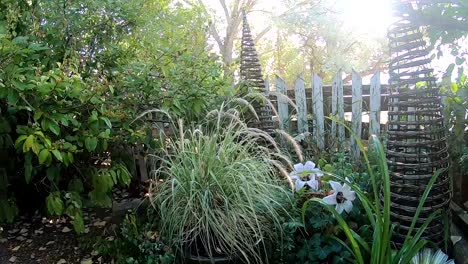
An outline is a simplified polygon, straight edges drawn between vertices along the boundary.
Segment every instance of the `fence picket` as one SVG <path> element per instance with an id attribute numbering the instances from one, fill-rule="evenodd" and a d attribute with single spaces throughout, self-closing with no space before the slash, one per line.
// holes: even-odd
<path id="1" fill-rule="evenodd" d="M 344 102 L 343 85 L 342 74 L 340 70 L 337 75 L 337 92 L 336 96 L 337 98 L 338 118 L 340 122 L 344 123 L 345 119 L 344 118 Z M 345 129 L 342 125 L 338 125 L 338 139 L 339 147 L 343 149 L 343 144 L 345 140 Z"/>
<path id="2" fill-rule="evenodd" d="M 325 146 L 324 135 L 325 135 L 324 130 L 324 119 L 323 100 L 322 79 L 318 75 L 314 74 L 312 84 L 313 82 L 313 94 L 312 99 L 314 115 L 314 137 L 318 147 L 320 150 L 324 150 Z"/>
<path id="3" fill-rule="evenodd" d="M 371 79 L 370 90 L 370 99 L 369 120 L 370 124 L 369 125 L 369 131 L 370 135 L 372 134 L 376 135 L 380 135 L 380 122 L 381 100 L 381 93 L 380 88 L 381 90 L 380 77 L 380 72 L 376 72 Z"/>
<path id="4" fill-rule="evenodd" d="M 280 128 L 286 131 L 289 131 L 290 127 L 290 123 L 288 107 L 288 103 L 286 99 L 282 97 L 278 96 L 277 95 L 278 109 L 278 113 L 279 117 Z M 276 76 L 276 91 L 286 96 L 287 96 L 287 90 L 286 86 L 285 81 L 278 76 Z"/>
<path id="5" fill-rule="evenodd" d="M 357 138 L 361 140 L 362 130 L 362 78 L 353 70 L 352 77 L 352 124 L 351 128 Z M 350 153 L 353 160 L 358 160 L 360 156 L 360 150 L 358 145 L 352 134 L 351 136 Z"/>
<path id="6" fill-rule="evenodd" d="M 332 88 L 331 107 L 332 106 L 331 114 L 334 119 L 337 115 L 337 94 L 338 86 L 341 81 L 341 77 L 340 72 L 334 77 L 333 81 Z M 336 140 L 336 127 L 337 125 L 335 121 L 332 121 L 331 128 L 331 135 L 332 139 Z"/>
<path id="7" fill-rule="evenodd" d="M 389 95 L 381 90 L 388 89 L 388 85 L 380 84 L 380 73 L 378 72 L 372 76 L 370 85 L 363 85 L 361 76 L 357 73 L 352 71 L 352 85 L 344 85 L 343 76 L 341 71 L 334 76 L 332 85 L 324 85 L 322 80 L 319 76 L 314 74 L 311 78 L 312 84 L 312 88 L 305 88 L 305 81 L 302 75 L 297 78 L 294 83 L 294 89 L 288 90 L 284 80 L 276 75 L 275 85 L 278 96 L 272 95 L 270 97 L 276 105 L 278 109 L 278 116 L 281 128 L 293 133 L 292 134 L 309 132 L 308 121 L 308 114 L 313 115 L 313 132 L 312 137 L 317 144 L 317 148 L 321 150 L 328 148 L 335 148 L 341 151 L 348 149 L 352 158 L 357 160 L 360 156 L 360 152 L 359 147 L 354 137 L 346 138 L 345 127 L 337 123 L 345 123 L 345 113 L 352 112 L 351 129 L 356 136 L 361 139 L 363 135 L 368 136 L 362 131 L 363 111 L 369 111 L 369 134 L 381 135 L 380 120 L 381 111 L 388 109 L 387 99 Z M 289 111 L 289 99 L 279 95 L 280 93 L 295 99 L 297 110 L 297 128 L 293 132 L 294 122 L 289 115 L 296 113 Z M 331 129 L 327 125 L 325 121 L 325 117 L 329 112 L 334 118 L 331 123 Z M 326 103 L 331 103 L 331 113 L 328 109 Z M 327 146 L 329 136 L 333 145 Z M 363 107 L 369 104 L 369 108 Z"/>
<path id="8" fill-rule="evenodd" d="M 304 80 L 302 76 L 301 76 L 296 79 L 294 87 L 296 104 L 298 109 L 297 115 L 297 119 L 298 133 L 303 133 L 308 132 L 307 108 L 305 89 L 305 85 Z"/>

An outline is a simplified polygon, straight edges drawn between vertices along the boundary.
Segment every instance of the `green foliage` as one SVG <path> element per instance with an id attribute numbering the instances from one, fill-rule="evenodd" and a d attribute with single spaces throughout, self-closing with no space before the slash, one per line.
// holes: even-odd
<path id="1" fill-rule="evenodd" d="M 355 183 L 360 185 L 361 190 L 366 191 L 370 190 L 371 186 L 370 185 L 369 173 L 365 172 L 365 168 L 355 168 L 356 166 L 350 161 L 350 156 L 346 154 L 341 152 L 337 152 L 330 155 L 330 157 L 324 157 L 318 160 L 318 167 L 321 168 L 325 172 L 330 173 L 341 176 L 343 178 L 347 177 L 351 181 Z M 326 175 L 324 179 L 328 179 Z"/>
<path id="2" fill-rule="evenodd" d="M 174 263 L 174 256 L 169 247 L 164 244 L 154 229 L 154 225 L 150 222 L 146 223 L 142 222 L 135 214 L 131 213 L 126 215 L 119 231 L 115 234 L 116 238 L 110 241 L 102 237 L 98 238 L 94 246 L 101 256 L 108 261 L 114 260 L 116 264 L 169 264 Z"/>
<path id="3" fill-rule="evenodd" d="M 303 216 L 300 209 L 303 207 L 304 202 L 312 196 L 323 196 L 323 194 L 317 193 L 311 193 L 304 189 L 294 194 L 296 206 L 290 210 L 291 218 L 286 218 L 284 223 L 285 229 L 285 236 L 282 244 L 278 244 L 275 252 L 274 263 L 347 263 L 352 261 L 352 255 L 343 244 L 338 241 L 338 239 L 345 239 L 346 237 L 336 219 L 324 208 L 320 205 L 315 203 L 307 203 Z M 345 154 L 341 153 L 334 153 L 329 157 L 325 153 L 318 163 L 318 167 L 327 174 L 320 179 L 325 180 L 332 178 L 328 174 L 334 174 L 339 175 L 342 179 L 346 178 L 365 189 L 369 188 L 369 178 L 367 173 L 362 173 L 355 169 Z M 343 216 L 344 220 L 351 226 L 354 231 L 368 241 L 371 239 L 371 235 L 369 221 L 363 208 L 359 202 L 355 201 L 353 209 L 350 214 Z"/>
<path id="4" fill-rule="evenodd" d="M 283 243 L 278 243 L 273 258 L 273 263 L 345 263 L 351 256 L 341 244 L 336 240 L 336 236 L 342 236 L 341 231 L 334 218 L 328 212 L 318 205 L 312 203 L 308 204 L 305 213 L 305 222 L 303 222 L 300 210 L 303 203 L 309 196 L 304 189 L 295 194 L 296 205 L 290 212 L 291 217 L 284 224 L 284 234 Z"/>
<path id="5" fill-rule="evenodd" d="M 462 76 L 457 83 L 453 83 L 448 87 L 442 87 L 441 92 L 445 95 L 444 100 L 444 115 L 446 126 L 448 129 L 448 143 L 450 147 L 448 149 L 451 161 L 450 174 L 453 180 L 454 200 L 458 202 L 463 202 L 461 197 L 463 190 L 461 190 L 462 183 L 461 181 L 468 173 L 467 159 L 468 141 L 466 137 L 466 132 L 468 125 L 466 121 L 466 117 L 468 113 L 468 79 L 466 76 Z"/>
<path id="6" fill-rule="evenodd" d="M 297 76 L 307 71 L 317 73 L 327 82 L 331 82 L 334 75 L 340 70 L 349 72 L 353 69 L 365 73 L 371 69 L 375 69 L 385 61 L 387 56 L 385 39 L 377 34 L 359 34 L 359 30 L 350 28 L 343 19 L 343 11 L 346 7 L 345 2 L 327 1 L 309 1 L 281 0 L 282 4 L 286 10 L 281 13 L 277 12 L 278 16 L 272 22 L 276 32 L 275 36 L 267 41 L 260 42 L 259 50 L 268 75 L 280 75 L 291 88 Z M 276 9 L 271 11 L 275 13 Z"/>
<path id="7" fill-rule="evenodd" d="M 374 160 L 383 178 L 382 183 L 383 200 L 382 205 L 379 199 L 379 191 L 377 188 L 377 180 L 362 142 L 358 141 L 360 147 L 367 165 L 372 185 L 374 202 L 372 202 L 357 184 L 347 182 L 361 202 L 373 230 L 372 239 L 368 242 L 350 228 L 350 226 L 336 210 L 322 201 L 321 199 L 313 198 L 304 204 L 303 209 L 303 217 L 309 201 L 318 203 L 331 212 L 338 222 L 346 236 L 348 243 L 341 241 L 352 254 L 356 263 L 409 263 L 419 250 L 421 250 L 428 241 L 420 239 L 423 233 L 429 224 L 439 211 L 437 211 L 430 215 L 417 232 L 413 233 L 415 225 L 427 197 L 440 172 L 436 172 L 428 184 L 421 198 L 419 205 L 413 218 L 411 226 L 408 231 L 406 238 L 401 247 L 398 251 L 392 251 L 391 247 L 392 225 L 390 218 L 390 185 L 389 174 L 382 145 L 376 136 L 373 136 L 369 147 L 375 156 Z M 333 177 L 345 181 L 343 177 L 330 174 Z"/>
<path id="8" fill-rule="evenodd" d="M 91 181 L 93 186 L 93 190 L 89 194 L 91 199 L 96 205 L 106 207 L 110 207 L 112 204 L 111 195 L 111 191 L 115 185 L 120 184 L 123 186 L 128 186 L 130 183 L 131 177 L 129 172 L 125 166 L 121 164 L 117 164 L 111 168 L 91 168 L 91 174 L 92 176 Z"/>
<path id="9" fill-rule="evenodd" d="M 6 168 L 10 183 L 7 192 L 14 193 L 20 184 L 35 184 L 41 193 L 45 193 L 48 213 L 56 215 L 66 214 L 74 220 L 76 231 L 83 230 L 83 220 L 81 214 L 82 204 L 93 204 L 99 206 L 111 206 L 111 189 L 117 185 L 129 185 L 131 168 L 126 168 L 120 158 L 113 156 L 115 150 L 138 144 L 154 145 L 149 124 L 138 122 L 132 122 L 142 109 L 157 107 L 165 108 L 178 115 L 194 120 L 201 118 L 203 109 L 216 102 L 216 98 L 227 91 L 219 66 L 207 52 L 205 23 L 200 15 L 200 10 L 173 5 L 168 1 L 83 0 L 79 1 L 20 1 L 6 0 L 0 2 L 0 98 L 0 160 L 14 154 L 16 166 Z M 95 162 L 100 156 L 109 156 L 111 161 L 110 168 Z M 88 197 L 92 203 L 85 202 Z M 15 199 L 9 199 L 11 205 Z"/>
<path id="10" fill-rule="evenodd" d="M 206 124 L 190 129 L 183 129 L 182 122 L 179 121 L 178 137 L 170 142 L 166 149 L 169 151 L 161 161 L 162 165 L 160 173 L 165 179 L 162 183 L 157 185 L 153 193 L 152 201 L 161 217 L 161 233 L 180 253 L 211 257 L 220 255 L 240 258 L 239 261 L 262 263 L 262 252 L 268 243 L 276 240 L 281 233 L 280 212 L 285 212 L 284 207 L 290 201 L 280 179 L 275 175 L 272 158 L 280 150 L 269 150 L 258 143 L 272 138 L 264 132 L 248 128 L 239 118 L 238 113 L 233 109 L 226 110 L 222 108 L 208 114 Z"/>
<path id="11" fill-rule="evenodd" d="M 464 0 L 461 1 L 433 1 L 426 3 L 423 2 L 415 7 L 404 2 L 395 2 L 395 8 L 400 9 L 407 14 L 413 24 L 423 26 L 427 28 L 426 32 L 430 40 L 430 46 L 438 59 L 443 57 L 446 62 L 448 57 L 450 62 L 443 76 L 450 78 L 455 69 L 458 71 L 458 77 L 462 76 L 466 67 L 468 59 L 466 51 L 466 35 L 468 31 L 468 2 Z"/>

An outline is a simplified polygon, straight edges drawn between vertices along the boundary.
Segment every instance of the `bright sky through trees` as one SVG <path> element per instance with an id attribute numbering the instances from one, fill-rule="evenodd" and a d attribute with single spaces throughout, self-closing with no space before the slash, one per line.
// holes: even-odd
<path id="1" fill-rule="evenodd" d="M 337 5 L 342 7 L 343 21 L 344 19 L 345 24 L 365 35 L 372 34 L 385 35 L 388 27 L 392 21 L 391 8 L 390 0 L 338 0 Z"/>
<path id="2" fill-rule="evenodd" d="M 248 19 L 254 36 L 261 35 L 256 44 L 263 63 L 264 72 L 270 74 L 274 72 L 274 58 L 271 54 L 278 46 L 278 36 L 283 36 L 285 43 L 299 50 L 304 51 L 304 45 L 316 45 L 317 49 L 313 59 L 325 72 L 334 71 L 338 68 L 344 68 L 346 72 L 352 68 L 365 75 L 377 68 L 385 69 L 385 59 L 383 55 L 388 54 L 386 50 L 387 32 L 388 28 L 392 22 L 392 7 L 391 0 L 322 0 L 318 1 L 286 0 L 240 0 L 239 3 L 254 3 L 248 15 Z M 235 0 L 197 0 L 206 6 L 209 15 L 214 21 L 221 37 L 225 37 L 226 27 L 225 10 L 223 10 L 222 2 L 226 3 L 226 8 L 230 9 Z M 305 3 L 318 5 L 308 10 L 309 19 L 315 20 L 316 25 L 321 25 L 323 29 L 329 27 L 331 31 L 315 33 L 321 36 L 315 40 L 304 43 L 304 34 L 312 34 L 307 37 L 315 36 L 313 32 L 317 32 L 317 26 L 312 26 L 299 22 L 295 25 L 292 24 L 296 16 L 290 16 L 294 9 L 302 16 L 306 15 L 301 10 Z M 441 58 L 434 58 L 432 65 L 437 76 L 441 77 L 448 67 L 455 59 L 445 47 L 442 48 L 447 51 Z M 344 51 L 328 45 L 334 41 L 345 46 L 347 40 L 354 45 L 349 46 L 354 50 L 343 49 L 347 54 L 340 54 Z M 234 45 L 232 51 L 234 62 L 238 56 L 238 43 Z M 283 63 L 292 64 L 294 57 L 283 58 Z M 213 51 L 220 53 L 219 48 L 212 38 Z M 322 55 L 322 61 L 315 56 L 326 53 L 319 49 L 328 51 L 326 55 Z M 311 69 L 306 63 L 304 67 L 305 72 Z M 237 43 L 240 36 L 239 34 L 235 37 Z M 296 68 L 295 75 L 300 69 Z M 381 61 L 380 66 L 375 63 Z M 304 30 L 310 27 L 310 31 Z M 298 52 L 298 56 L 304 56 Z M 278 22 L 282 19 L 282 24 Z"/>

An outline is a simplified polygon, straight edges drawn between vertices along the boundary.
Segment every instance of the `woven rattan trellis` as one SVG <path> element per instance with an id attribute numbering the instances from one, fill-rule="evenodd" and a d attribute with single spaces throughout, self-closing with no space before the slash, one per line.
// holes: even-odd
<path id="1" fill-rule="evenodd" d="M 245 12 L 243 12 L 243 27 L 242 32 L 241 55 L 240 76 L 243 81 L 254 91 L 263 93 L 267 96 L 259 59 L 257 54 L 252 36 Z M 260 129 L 272 135 L 274 130 L 274 123 L 272 117 L 272 112 L 270 106 L 263 103 L 258 102 L 253 105 L 260 120 L 250 122 L 249 125 Z"/>
<path id="2" fill-rule="evenodd" d="M 389 105 L 389 117 L 387 135 L 387 160 L 391 175 L 391 219 L 397 226 L 394 241 L 397 247 L 405 238 L 416 210 L 426 186 L 435 172 L 441 169 L 441 173 L 433 187 L 426 201 L 416 226 L 416 232 L 433 211 L 441 208 L 444 212 L 430 223 L 423 237 L 441 246 L 444 241 L 444 233 L 446 221 L 449 214 L 449 203 L 451 198 L 450 185 L 447 168 L 449 164 L 446 140 L 442 112 L 441 100 L 430 63 L 429 51 L 419 26 L 415 25 L 405 11 L 409 8 L 417 8 L 417 4 L 412 1 L 398 1 L 396 15 L 398 19 L 390 28 L 388 33 L 391 55 L 391 61 L 389 66 L 391 94 Z"/>

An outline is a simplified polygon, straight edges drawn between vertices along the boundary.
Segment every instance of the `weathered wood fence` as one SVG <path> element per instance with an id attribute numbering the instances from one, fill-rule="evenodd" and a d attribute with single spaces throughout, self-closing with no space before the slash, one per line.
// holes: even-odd
<path id="1" fill-rule="evenodd" d="M 289 104 L 287 99 L 282 96 L 270 94 L 270 99 L 277 108 L 279 122 L 281 128 L 294 134 L 310 132 L 319 150 L 327 149 L 326 142 L 332 142 L 338 146 L 348 146 L 352 157 L 359 158 L 360 153 L 358 144 L 350 133 L 345 133 L 345 128 L 338 123 L 347 123 L 357 137 L 361 139 L 367 139 L 368 135 L 373 134 L 380 135 L 382 126 L 387 120 L 381 120 L 381 113 L 385 119 L 387 107 L 388 85 L 381 85 L 379 72 L 375 73 L 371 79 L 370 85 L 362 85 L 362 79 L 356 72 L 352 72 L 352 85 L 343 85 L 342 73 L 338 72 L 334 77 L 332 85 L 323 85 L 322 79 L 317 75 L 311 76 L 311 88 L 306 88 L 304 78 L 299 76 L 295 81 L 293 89 L 287 89 L 284 80 L 277 76 L 275 82 L 276 92 L 287 96 L 294 101 L 297 107 L 297 111 Z M 333 120 L 326 119 L 327 116 L 334 116 Z M 365 134 L 363 131 L 363 124 L 367 130 Z M 363 122 L 363 117 L 368 120 Z"/>

